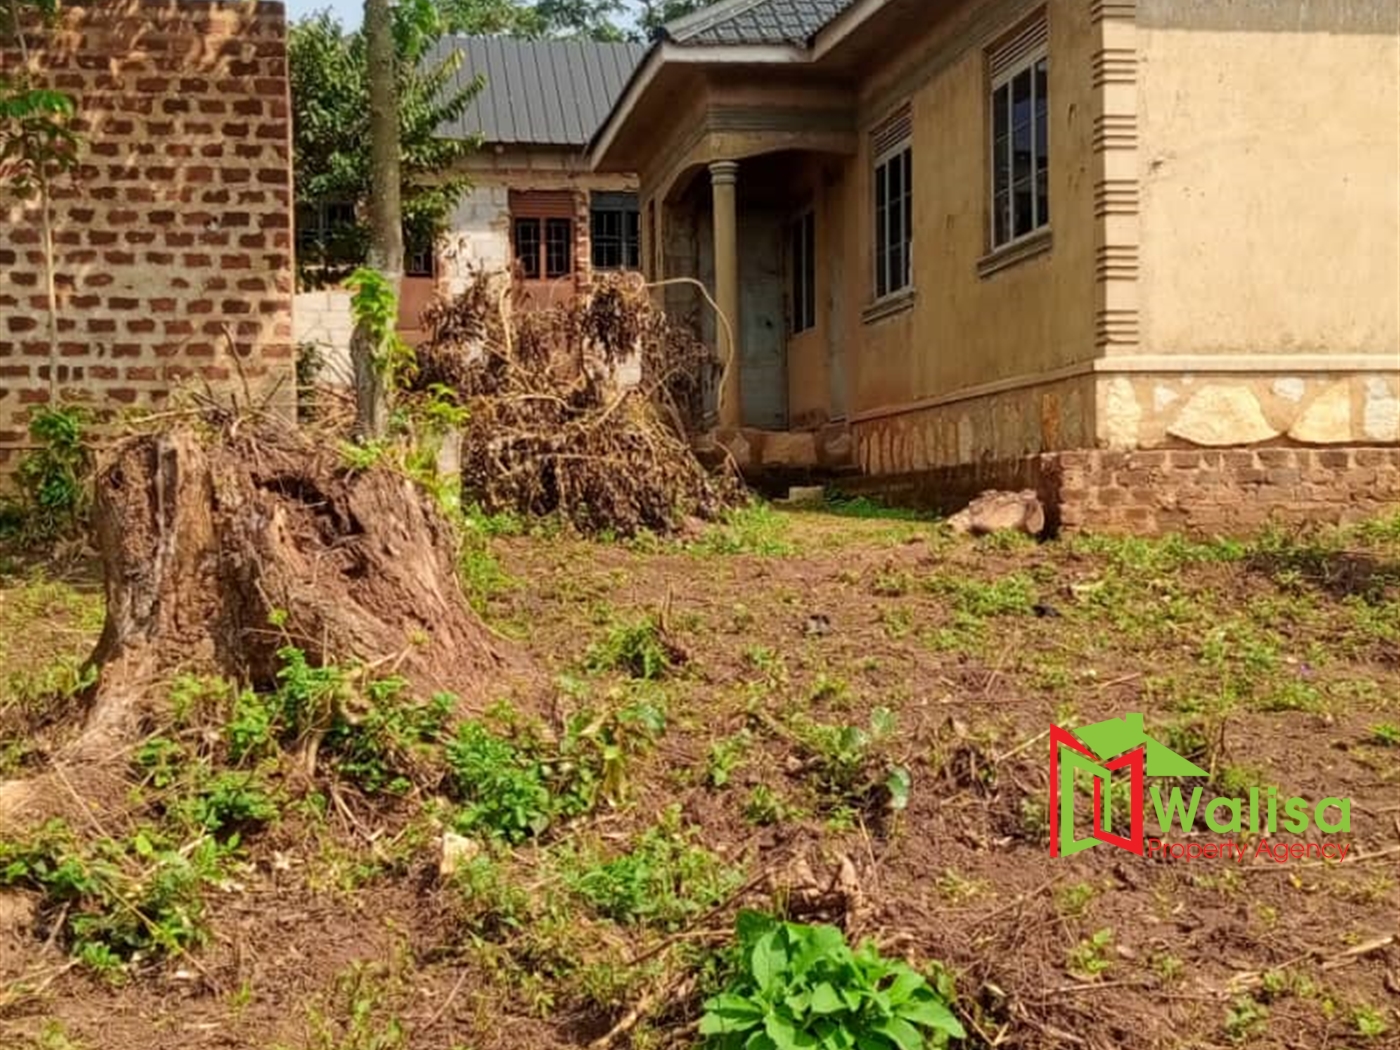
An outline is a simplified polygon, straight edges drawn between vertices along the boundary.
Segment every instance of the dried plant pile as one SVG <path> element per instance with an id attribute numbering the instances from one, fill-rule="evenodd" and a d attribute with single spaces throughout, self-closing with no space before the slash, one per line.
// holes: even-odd
<path id="1" fill-rule="evenodd" d="M 488 512 L 561 517 L 583 533 L 675 532 L 693 518 L 712 520 L 738 501 L 742 489 L 731 474 L 714 475 L 696 459 L 687 436 L 700 419 L 703 377 L 714 355 L 687 331 L 671 323 L 652 303 L 646 286 L 636 277 L 602 277 L 589 295 L 540 311 L 528 311 L 482 274 L 459 297 L 436 305 L 426 319 L 430 339 L 418 351 L 417 389 L 427 391 L 440 384 L 456 392 L 469 411 L 462 449 L 464 494 Z M 635 355 L 640 361 L 641 384 L 625 389 L 616 380 L 617 369 Z"/>

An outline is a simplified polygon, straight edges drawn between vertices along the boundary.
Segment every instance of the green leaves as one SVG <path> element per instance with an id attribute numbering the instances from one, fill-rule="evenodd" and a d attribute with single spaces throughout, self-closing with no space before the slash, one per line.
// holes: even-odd
<path id="1" fill-rule="evenodd" d="M 707 1000 L 699 1031 L 716 1050 L 923 1050 L 947 1046 L 949 1039 L 966 1035 L 941 993 L 930 986 L 926 978 L 901 961 L 885 959 L 869 941 L 853 951 L 835 927 L 782 923 L 756 912 L 741 913 L 737 927 L 741 970 L 724 993 Z"/>
<path id="2" fill-rule="evenodd" d="M 67 95 L 53 90 L 27 87 L 0 80 L 0 185 L 5 185 L 22 197 L 30 197 L 58 175 L 76 167 L 79 141 L 70 124 L 76 113 L 75 102 Z"/>

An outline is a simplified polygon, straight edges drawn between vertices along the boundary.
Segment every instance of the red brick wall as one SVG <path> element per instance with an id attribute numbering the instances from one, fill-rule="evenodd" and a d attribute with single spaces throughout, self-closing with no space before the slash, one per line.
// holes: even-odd
<path id="1" fill-rule="evenodd" d="M 1205 535 L 1251 535 L 1270 524 L 1349 523 L 1400 512 L 1400 447 L 1322 448 L 1293 448 L 1237 450 L 1070 451 L 899 475 L 842 479 L 836 486 L 849 493 L 881 496 L 895 503 L 951 513 L 983 491 L 1033 489 L 1040 493 L 1052 531 L 1154 535 L 1177 532 Z"/>
<path id="2" fill-rule="evenodd" d="M 76 98 L 84 142 L 79 173 L 56 186 L 54 210 L 60 319 L 58 379 L 60 402 L 87 402 L 107 420 L 125 410 L 161 408 L 182 384 L 242 389 L 245 378 L 256 397 L 279 387 L 291 396 L 293 371 L 290 123 L 283 5 L 230 0 L 98 0 L 81 7 L 67 4 L 56 28 L 29 28 L 30 65 L 38 80 Z M 0 193 L 0 470 L 12 465 L 16 451 L 26 446 L 28 414 L 49 400 L 50 356 L 38 207 Z M 0 70 L 13 75 L 21 64 L 13 39 L 0 48 Z"/>
<path id="3" fill-rule="evenodd" d="M 1390 448 L 1273 448 L 1217 451 L 1173 450 L 1116 453 L 1100 451 L 1066 452 L 1048 456 L 1046 494 L 1058 505 L 1058 521 L 1064 530 L 1154 534 L 1169 532 L 1230 535 L 1251 535 L 1270 523 L 1295 524 L 1309 522 L 1350 523 L 1400 511 L 1400 449 Z"/>

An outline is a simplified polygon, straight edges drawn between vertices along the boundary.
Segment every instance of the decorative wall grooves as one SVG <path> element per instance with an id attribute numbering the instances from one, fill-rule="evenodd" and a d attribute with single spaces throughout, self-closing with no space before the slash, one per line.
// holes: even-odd
<path id="1" fill-rule="evenodd" d="M 1136 29 L 1137 0 L 1090 0 L 1090 18 L 1099 45 L 1092 61 L 1092 78 L 1095 94 L 1092 141 L 1094 181 L 1096 306 L 1096 345 L 1101 354 L 1131 353 L 1139 347 L 1140 197 L 1138 158 L 1137 76 L 1138 72 Z"/>

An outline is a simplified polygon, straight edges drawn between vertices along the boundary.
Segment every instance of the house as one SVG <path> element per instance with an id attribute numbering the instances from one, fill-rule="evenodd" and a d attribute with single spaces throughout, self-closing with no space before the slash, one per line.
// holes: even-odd
<path id="1" fill-rule="evenodd" d="M 646 49 L 642 45 L 581 40 L 521 40 L 508 37 L 454 37 L 441 39 L 425 60 L 433 66 L 455 51 L 461 58 L 456 75 L 463 85 L 479 74 L 485 83 L 460 120 L 439 130 L 442 136 L 479 142 L 462 164 L 472 186 L 458 204 L 439 243 L 407 252 L 401 298 L 401 330 L 411 343 L 418 336 L 422 311 L 438 293 L 458 293 L 474 270 L 515 273 L 527 302 L 542 305 L 577 294 L 596 271 L 640 268 L 637 178 L 629 172 L 597 173 L 589 168 L 585 147 L 614 104 Z M 296 300 L 297 343 L 320 345 L 331 357 L 331 373 L 348 376 L 349 313 L 347 292 L 332 290 L 300 293 Z M 322 211 L 300 217 L 297 240 L 304 246 L 329 238 L 338 216 Z"/>
<path id="2" fill-rule="evenodd" d="M 1337 517 L 1400 498 L 1400 35 L 1394 0 L 725 0 L 665 27 L 589 146 L 596 172 L 639 172 L 645 273 L 652 279 L 698 278 L 732 325 L 732 340 L 691 285 L 665 289 L 667 311 L 692 320 L 729 362 L 712 405 L 719 439 L 748 467 L 854 465 L 872 487 L 944 503 L 985 487 L 1040 486 L 1074 525 L 1087 517 L 1145 529 L 1255 521 L 1264 508 Z"/>

